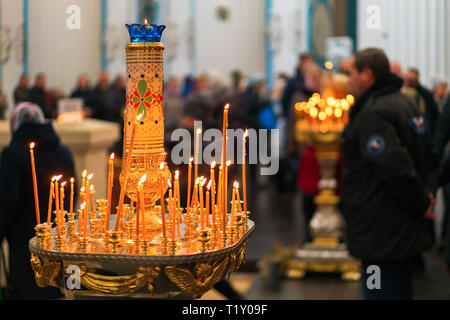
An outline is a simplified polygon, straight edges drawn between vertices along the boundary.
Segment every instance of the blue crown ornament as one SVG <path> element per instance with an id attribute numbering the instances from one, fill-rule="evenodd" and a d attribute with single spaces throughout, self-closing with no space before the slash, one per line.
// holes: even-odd
<path id="1" fill-rule="evenodd" d="M 134 43 L 143 42 L 160 42 L 163 30 L 167 27 L 164 25 L 159 26 L 154 24 L 125 24 L 129 32 L 130 38 L 130 42 Z"/>

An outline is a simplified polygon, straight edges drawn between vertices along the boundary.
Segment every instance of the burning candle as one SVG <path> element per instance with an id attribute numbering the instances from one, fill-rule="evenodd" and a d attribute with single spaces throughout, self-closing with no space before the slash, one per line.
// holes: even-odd
<path id="1" fill-rule="evenodd" d="M 237 208 L 236 208 L 239 212 L 240 213 L 242 214 L 243 212 L 242 213 L 242 208 L 239 192 L 239 185 L 238 183 L 236 195 L 237 199 Z"/>
<path id="2" fill-rule="evenodd" d="M 49 198 L 48 208 L 47 223 L 50 223 L 51 221 L 52 202 L 54 195 L 54 182 L 56 178 L 55 176 L 53 177 L 52 177 L 50 185 Z"/>
<path id="3" fill-rule="evenodd" d="M 127 155 L 127 159 L 125 167 L 119 200 L 119 207 L 115 223 L 115 231 L 119 231 L 118 230 L 122 216 L 123 209 L 123 205 L 125 194 L 127 183 L 128 174 L 130 166 L 132 153 L 136 134 L 138 120 L 139 122 L 142 117 L 142 113 L 136 117 L 136 121 L 133 122 L 130 144 Z"/>
<path id="4" fill-rule="evenodd" d="M 175 238 L 175 218 L 173 205 L 172 186 L 170 179 L 168 180 L 169 190 L 169 217 L 171 221 L 171 238 L 173 242 Z"/>
<path id="5" fill-rule="evenodd" d="M 235 212 L 237 208 L 236 199 L 238 196 L 239 190 L 238 192 L 239 184 L 236 180 L 233 185 L 234 186 L 232 200 L 232 205 L 231 222 L 231 226 L 232 228 L 235 222 L 235 216 L 236 212 Z"/>
<path id="6" fill-rule="evenodd" d="M 205 218 L 204 211 L 204 202 L 203 191 L 203 187 L 206 182 L 206 180 L 207 179 L 203 178 L 201 183 L 200 184 L 199 194 L 200 196 L 200 216 L 201 228 L 204 229 L 205 225 L 205 221 L 204 223 Z"/>
<path id="7" fill-rule="evenodd" d="M 210 205 L 210 189 L 212 184 L 212 180 L 210 180 L 207 186 L 206 197 L 206 207 L 205 224 L 208 229 L 209 225 L 209 219 L 210 209 L 209 211 Z"/>
<path id="8" fill-rule="evenodd" d="M 166 235 L 166 228 L 165 209 L 164 196 L 163 179 L 162 170 L 164 166 L 164 162 L 161 162 L 160 167 L 161 172 L 160 173 L 160 196 L 161 210 L 161 214 L 163 230 L 163 236 L 165 239 Z"/>
<path id="9" fill-rule="evenodd" d="M 87 237 L 87 214 L 86 209 L 87 203 L 85 202 L 83 202 L 80 207 L 83 217 L 83 234 L 82 232 L 83 237 Z"/>
<path id="10" fill-rule="evenodd" d="M 195 181 L 194 190 L 191 203 L 191 206 L 193 206 L 197 204 L 198 204 L 198 185 L 200 182 L 200 178 L 197 178 Z"/>
<path id="11" fill-rule="evenodd" d="M 63 218 L 64 212 L 64 204 L 65 192 L 64 188 L 66 184 L 66 182 L 65 180 L 62 184 L 61 182 L 60 193 L 60 207 L 61 215 Z"/>
<path id="12" fill-rule="evenodd" d="M 59 239 L 61 237 L 61 233 L 60 229 L 61 225 L 60 214 L 60 209 L 59 200 L 60 202 L 59 193 L 59 187 L 58 182 L 62 177 L 62 175 L 60 175 L 55 178 L 55 207 L 57 222 L 57 231 Z"/>
<path id="13" fill-rule="evenodd" d="M 86 184 L 86 180 L 87 170 L 84 170 L 82 173 L 82 183 L 81 188 L 85 188 Z"/>
<path id="14" fill-rule="evenodd" d="M 191 205 L 191 178 L 192 164 L 193 158 L 192 156 L 189 160 L 188 180 L 187 200 L 187 209 L 188 211 Z"/>
<path id="15" fill-rule="evenodd" d="M 222 211 L 222 207 L 223 203 L 222 198 L 222 193 L 223 187 L 222 189 L 223 173 L 223 166 L 222 164 L 219 168 L 219 175 L 217 193 L 217 203 L 216 201 L 219 211 L 219 217 L 220 221 L 222 218 L 222 214 L 221 216 Z"/>
<path id="16" fill-rule="evenodd" d="M 85 191 L 85 187 L 82 187 L 80 191 L 80 198 L 81 202 L 80 200 L 81 203 L 85 202 L 85 195 L 86 197 Z"/>
<path id="17" fill-rule="evenodd" d="M 93 174 L 88 174 L 86 183 L 85 192 L 88 194 L 85 194 L 86 207 L 86 211 L 88 212 L 88 215 L 90 211 L 89 206 L 90 193 L 92 189 L 90 187 L 90 182 L 93 177 Z"/>
<path id="18" fill-rule="evenodd" d="M 227 138 L 228 116 L 228 110 L 230 106 L 229 104 L 226 104 L 224 108 L 223 121 L 223 130 L 222 135 L 223 133 L 222 142 L 222 165 L 224 166 L 226 165 L 227 151 Z M 226 194 L 226 176 L 224 175 L 222 180 L 222 184 L 221 187 L 223 196 L 222 197 L 222 207 L 223 229 L 224 235 L 225 233 L 226 210 L 227 206 L 226 201 L 227 201 Z"/>
<path id="19" fill-rule="evenodd" d="M 174 187 L 175 197 L 177 204 L 177 211 L 180 207 L 180 197 L 179 180 L 179 174 L 180 176 L 178 169 L 175 173 L 174 180 Z"/>
<path id="20" fill-rule="evenodd" d="M 70 180 L 71 184 L 70 199 L 70 214 L 72 217 L 73 212 L 73 208 L 74 192 L 74 178 L 71 178 Z"/>
<path id="21" fill-rule="evenodd" d="M 227 213 L 228 203 L 227 199 L 228 199 L 227 195 L 228 185 L 228 168 L 231 164 L 231 161 L 227 161 L 225 168 L 224 183 L 225 186 L 224 191 L 224 196 L 225 212 L 225 216 Z"/>
<path id="22" fill-rule="evenodd" d="M 246 128 L 246 130 L 243 137 L 243 160 L 242 175 L 242 179 L 243 187 L 242 185 L 243 191 L 243 197 L 244 205 L 243 203 L 244 209 L 244 214 L 247 214 L 247 202 L 246 183 L 246 142 L 246 137 L 248 137 L 248 131 Z"/>
<path id="23" fill-rule="evenodd" d="M 115 154 L 111 153 L 108 163 L 108 174 L 107 205 L 106 226 L 106 230 L 109 230 L 110 226 L 111 203 L 112 201 L 112 193 L 114 174 L 114 160 Z"/>
<path id="24" fill-rule="evenodd" d="M 94 213 L 95 212 L 94 207 L 94 196 L 95 194 L 94 185 L 90 185 L 90 212 Z"/>
<path id="25" fill-rule="evenodd" d="M 142 227 L 143 235 L 143 239 L 144 241 L 147 240 L 146 233 L 147 229 L 146 226 L 145 213 L 144 198 L 143 185 L 146 180 L 146 174 L 144 174 L 141 178 L 138 184 L 138 189 L 139 201 L 140 213 L 142 216 L 142 221 L 143 229 Z"/>
<path id="26" fill-rule="evenodd" d="M 196 132 L 196 136 L 195 153 L 195 165 L 194 176 L 194 180 L 196 180 L 198 176 L 198 171 L 199 153 L 199 137 L 201 133 L 201 129 L 199 127 Z"/>
<path id="27" fill-rule="evenodd" d="M 35 143 L 31 142 L 29 148 L 30 146 L 31 165 L 33 184 L 34 192 L 35 208 L 36 218 L 37 224 L 40 224 L 40 216 L 39 203 L 37 185 L 37 180 L 35 166 L 34 151 Z"/>
<path id="28" fill-rule="evenodd" d="M 213 161 L 211 164 L 210 177 L 210 183 L 212 183 L 211 200 L 212 221 L 213 224 L 215 222 L 214 217 L 215 219 L 215 174 L 214 169 L 216 165 L 216 161 Z"/>

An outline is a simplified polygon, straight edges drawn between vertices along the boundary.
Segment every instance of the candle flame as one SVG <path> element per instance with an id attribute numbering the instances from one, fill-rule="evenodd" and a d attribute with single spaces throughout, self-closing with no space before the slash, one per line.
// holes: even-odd
<path id="1" fill-rule="evenodd" d="M 213 180 L 210 180 L 207 186 L 207 190 L 209 191 L 211 187 L 212 181 Z"/>
<path id="2" fill-rule="evenodd" d="M 61 183 L 61 186 L 63 189 L 66 184 L 66 181 L 65 181 Z"/>
<path id="3" fill-rule="evenodd" d="M 205 184 L 207 180 L 207 179 L 204 178 L 201 183 L 201 186 L 202 188 Z"/>
<path id="4" fill-rule="evenodd" d="M 148 24 L 148 20 L 146 19 L 144 19 L 144 24 Z"/>
<path id="5" fill-rule="evenodd" d="M 216 165 L 216 161 L 213 161 L 211 164 L 211 169 L 214 169 Z"/>
<path id="6" fill-rule="evenodd" d="M 86 202 L 83 202 L 80 207 L 81 210 L 84 210 L 86 205 Z"/>
<path id="7" fill-rule="evenodd" d="M 225 110 L 228 110 L 230 106 L 230 105 L 228 102 L 224 107 Z"/>
<path id="8" fill-rule="evenodd" d="M 169 188 L 172 188 L 171 180 L 169 178 L 168 181 Z"/>
<path id="9" fill-rule="evenodd" d="M 33 142 L 31 142 L 30 145 L 30 149 L 33 149 L 35 147 L 35 143 Z"/>
<path id="10" fill-rule="evenodd" d="M 175 175 L 175 179 L 178 180 L 179 178 L 179 172 L 180 171 L 176 170 Z"/>
<path id="11" fill-rule="evenodd" d="M 244 138 L 247 138 L 249 134 L 248 131 L 248 129 L 246 129 L 244 133 Z"/>
<path id="12" fill-rule="evenodd" d="M 85 187 L 82 187 L 80 191 L 82 193 L 86 192 L 85 191 Z"/>
<path id="13" fill-rule="evenodd" d="M 56 176 L 53 176 L 51 180 L 53 183 L 56 179 Z"/>
<path id="14" fill-rule="evenodd" d="M 236 180 L 233 185 L 234 187 L 234 188 L 238 189 L 239 188 L 239 184 Z"/>
<path id="15" fill-rule="evenodd" d="M 226 164 L 227 167 L 231 165 L 231 160 L 229 161 L 227 161 Z"/>
<path id="16" fill-rule="evenodd" d="M 202 130 L 201 128 L 198 128 L 196 132 L 198 135 L 201 134 Z"/>
<path id="17" fill-rule="evenodd" d="M 200 177 L 198 177 L 195 182 L 195 184 L 199 184 L 200 180 Z"/>
<path id="18" fill-rule="evenodd" d="M 87 173 L 87 170 L 84 170 L 82 173 L 82 177 L 85 178 Z"/>
<path id="19" fill-rule="evenodd" d="M 190 163 L 192 163 L 194 159 L 193 157 L 190 157 L 189 160 Z"/>
<path id="20" fill-rule="evenodd" d="M 55 180 L 58 181 L 62 178 L 62 175 L 59 175 L 55 177 Z"/>
<path id="21" fill-rule="evenodd" d="M 72 183 L 74 183 L 74 178 L 71 178 L 70 181 Z"/>
<path id="22" fill-rule="evenodd" d="M 110 160 L 113 160 L 115 158 L 115 154 L 113 153 L 111 153 L 110 158 Z"/>
<path id="23" fill-rule="evenodd" d="M 160 165 L 160 166 L 161 171 L 164 167 L 164 162 L 161 162 Z"/>
<path id="24" fill-rule="evenodd" d="M 219 169 L 222 170 L 223 169 L 223 165 L 220 165 Z"/>
<path id="25" fill-rule="evenodd" d="M 143 116 L 143 114 L 140 114 L 136 117 L 137 121 L 140 121 Z"/>
<path id="26" fill-rule="evenodd" d="M 90 185 L 90 190 L 91 192 L 94 191 L 94 185 Z"/>
<path id="27" fill-rule="evenodd" d="M 87 177 L 88 180 L 91 180 L 92 179 L 94 174 L 89 174 Z"/>
<path id="28" fill-rule="evenodd" d="M 138 184 L 138 186 L 142 184 L 146 181 L 147 176 L 145 173 L 141 178 Z"/>

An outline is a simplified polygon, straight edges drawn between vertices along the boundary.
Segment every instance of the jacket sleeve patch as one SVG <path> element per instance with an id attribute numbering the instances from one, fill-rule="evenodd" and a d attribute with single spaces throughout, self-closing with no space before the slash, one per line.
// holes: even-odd
<path id="1" fill-rule="evenodd" d="M 425 120 L 423 116 L 419 116 L 421 117 L 414 117 L 410 119 L 410 125 L 414 130 L 416 132 L 419 134 L 424 134 L 425 132 L 426 125 Z"/>
<path id="2" fill-rule="evenodd" d="M 374 155 L 378 155 L 382 153 L 385 149 L 386 144 L 384 138 L 379 135 L 374 135 L 369 138 L 367 142 L 366 147 L 368 153 Z"/>

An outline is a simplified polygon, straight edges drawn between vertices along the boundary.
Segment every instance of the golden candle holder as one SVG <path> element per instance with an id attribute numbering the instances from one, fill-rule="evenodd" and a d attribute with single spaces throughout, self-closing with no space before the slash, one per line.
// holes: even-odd
<path id="1" fill-rule="evenodd" d="M 43 249 L 48 247 L 49 246 L 50 236 L 51 226 L 53 225 L 46 223 L 42 223 L 40 224 L 35 226 L 35 229 L 38 246 Z"/>
<path id="2" fill-rule="evenodd" d="M 66 238 L 61 236 L 61 237 L 56 236 L 56 241 L 55 239 L 56 246 L 56 250 L 60 252 L 64 251 L 66 248 Z"/>
<path id="3" fill-rule="evenodd" d="M 108 233 L 108 243 L 111 253 L 115 254 L 119 252 L 119 249 L 121 245 L 122 239 L 123 231 L 119 230 L 118 231 L 114 230 L 109 230 Z"/>
<path id="4" fill-rule="evenodd" d="M 239 239 L 244 232 L 243 228 L 244 224 L 244 219 L 243 214 L 238 213 L 236 214 L 236 218 L 235 229 L 236 239 Z"/>
<path id="5" fill-rule="evenodd" d="M 68 212 L 64 210 L 62 215 L 62 219 L 60 222 L 58 218 L 58 214 L 54 210 L 55 217 L 54 221 L 58 228 L 58 224 L 60 227 L 61 237 L 65 237 L 66 233 L 66 221 L 65 216 L 67 213 Z"/>
<path id="6" fill-rule="evenodd" d="M 201 228 L 197 228 L 197 232 L 198 236 L 197 235 L 197 240 L 200 245 L 199 246 L 200 248 L 198 249 L 201 253 L 205 253 L 208 249 L 210 240 L 211 230 L 210 228 L 203 228 L 199 227 Z"/>
<path id="7" fill-rule="evenodd" d="M 89 237 L 84 236 L 80 236 L 78 237 L 77 248 L 80 252 L 85 253 L 87 252 L 87 246 L 88 246 L 90 241 Z"/>

